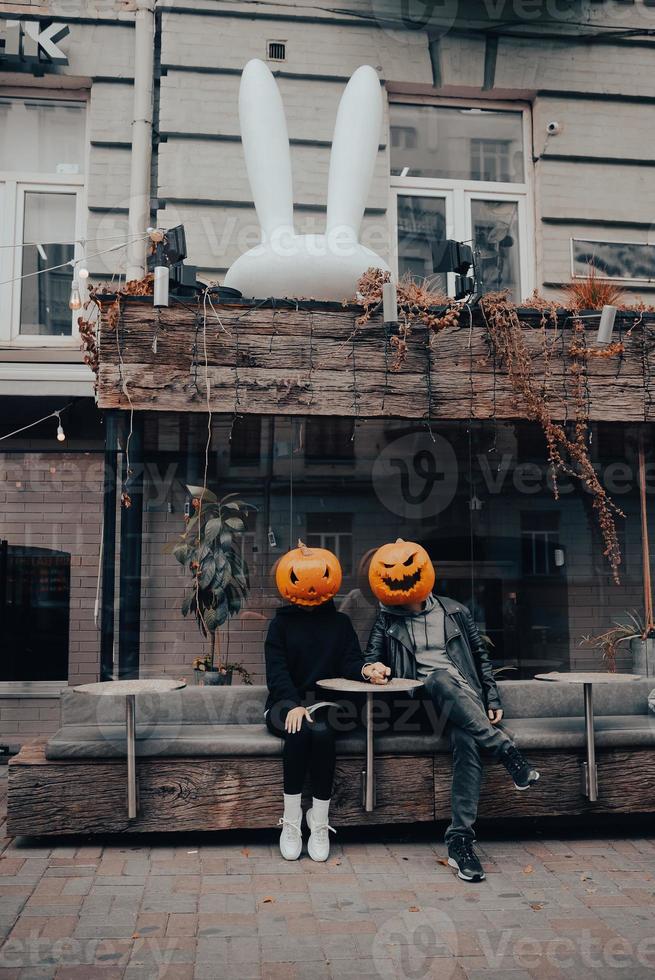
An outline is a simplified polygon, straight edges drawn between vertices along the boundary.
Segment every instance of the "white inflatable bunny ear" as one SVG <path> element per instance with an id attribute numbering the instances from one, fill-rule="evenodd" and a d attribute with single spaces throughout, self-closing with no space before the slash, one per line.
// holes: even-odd
<path id="1" fill-rule="evenodd" d="M 247 64 L 242 74 L 239 93 L 239 113 L 242 141 L 249 181 L 264 242 L 281 230 L 293 234 L 293 199 L 291 161 L 285 113 L 279 90 L 269 68 L 260 60 L 254 59 Z"/>
<path id="2" fill-rule="evenodd" d="M 377 74 L 371 66 L 360 66 L 351 77 L 340 101 L 333 137 L 329 172 L 326 232 L 328 236 L 338 229 L 349 230 L 357 241 L 373 174 L 377 154 L 383 114 L 382 98 Z"/>
<path id="3" fill-rule="evenodd" d="M 327 229 L 324 235 L 296 235 L 293 226 L 292 182 L 289 143 L 282 100 L 272 74 L 262 61 L 252 60 L 244 68 L 239 93 L 239 115 L 246 166 L 261 231 L 261 243 L 237 259 L 226 274 L 225 285 L 240 290 L 244 296 L 253 298 L 286 297 L 341 301 L 353 297 L 358 279 L 371 266 L 388 271 L 388 267 L 382 258 L 359 243 L 359 234 L 376 158 L 383 112 L 378 76 L 370 66 L 361 66 L 352 76 L 341 99 L 335 127 L 328 182 Z"/>

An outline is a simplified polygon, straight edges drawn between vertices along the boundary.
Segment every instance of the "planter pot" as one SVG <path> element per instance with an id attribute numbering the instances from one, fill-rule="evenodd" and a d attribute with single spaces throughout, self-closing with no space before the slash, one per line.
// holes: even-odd
<path id="1" fill-rule="evenodd" d="M 630 645 L 633 656 L 633 661 L 632 672 L 647 677 L 655 677 L 655 638 L 650 638 L 645 640 L 639 639 L 634 639 L 630 641 Z"/>
<path id="2" fill-rule="evenodd" d="M 202 678 L 201 683 L 205 686 L 217 686 L 232 685 L 232 671 L 223 672 L 216 670 L 212 671 L 201 671 Z"/>

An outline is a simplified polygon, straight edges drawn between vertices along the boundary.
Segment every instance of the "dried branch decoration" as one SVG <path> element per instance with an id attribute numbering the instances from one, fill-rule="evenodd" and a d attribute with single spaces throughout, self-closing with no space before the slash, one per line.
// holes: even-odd
<path id="1" fill-rule="evenodd" d="M 409 276 L 405 276 L 397 283 L 397 295 L 399 315 L 398 331 L 390 337 L 390 343 L 394 356 L 389 368 L 393 372 L 399 371 L 406 360 L 408 342 L 411 336 L 413 323 L 423 323 L 434 335 L 449 326 L 458 326 L 461 306 L 443 293 L 432 290 L 426 286 L 415 282 Z M 382 304 L 382 287 L 391 277 L 379 269 L 370 268 L 359 280 L 357 286 L 357 301 L 364 307 L 364 312 L 356 320 L 357 325 L 362 325 L 368 322 Z"/>
<path id="2" fill-rule="evenodd" d="M 621 555 L 614 516 L 626 516 L 609 496 L 599 480 L 590 457 L 587 437 L 589 424 L 588 409 L 586 346 L 584 338 L 584 327 L 580 319 L 573 318 L 574 336 L 568 352 L 572 360 L 568 369 L 573 385 L 575 414 L 573 439 L 569 437 L 563 424 L 554 421 L 546 400 L 547 378 L 540 384 L 534 373 L 531 357 L 525 342 L 524 330 L 515 307 L 505 293 L 487 294 L 481 301 L 490 344 L 501 365 L 505 368 L 516 393 L 521 397 L 527 418 L 540 424 L 546 439 L 548 459 L 551 468 L 555 498 L 559 498 L 557 478 L 562 473 L 579 482 L 590 494 L 604 545 L 604 554 L 610 565 L 615 583 L 620 583 L 619 570 Z M 548 371 L 549 352 L 544 338 L 545 364 Z"/>

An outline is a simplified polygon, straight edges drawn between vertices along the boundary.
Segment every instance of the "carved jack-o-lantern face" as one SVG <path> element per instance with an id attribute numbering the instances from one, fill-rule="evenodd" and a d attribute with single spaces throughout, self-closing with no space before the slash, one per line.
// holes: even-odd
<path id="1" fill-rule="evenodd" d="M 435 582 L 435 572 L 428 554 L 424 548 L 418 544 L 398 539 L 395 543 L 386 544 L 379 548 L 371 560 L 369 571 L 369 582 L 374 595 L 385 605 L 399 605 L 423 601 L 431 592 Z"/>
<path id="2" fill-rule="evenodd" d="M 275 573 L 276 585 L 282 597 L 295 604 L 306 606 L 317 606 L 331 599 L 337 594 L 342 582 L 342 572 L 340 564 L 336 556 L 328 550 L 319 548 L 308 548 L 299 540 L 297 548 L 289 552 L 279 560 Z"/>

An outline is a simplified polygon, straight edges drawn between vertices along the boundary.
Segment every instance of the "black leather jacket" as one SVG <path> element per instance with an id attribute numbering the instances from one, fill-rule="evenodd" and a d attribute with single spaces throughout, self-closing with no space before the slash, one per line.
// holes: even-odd
<path id="1" fill-rule="evenodd" d="M 501 708 L 502 704 L 485 644 L 468 608 L 448 597 L 434 596 L 444 609 L 445 619 L 446 653 L 463 674 L 466 679 L 482 698 L 487 708 Z M 365 655 L 365 663 L 380 661 L 391 667 L 393 677 L 417 678 L 414 646 L 403 614 L 394 614 L 380 609 L 370 635 Z"/>

